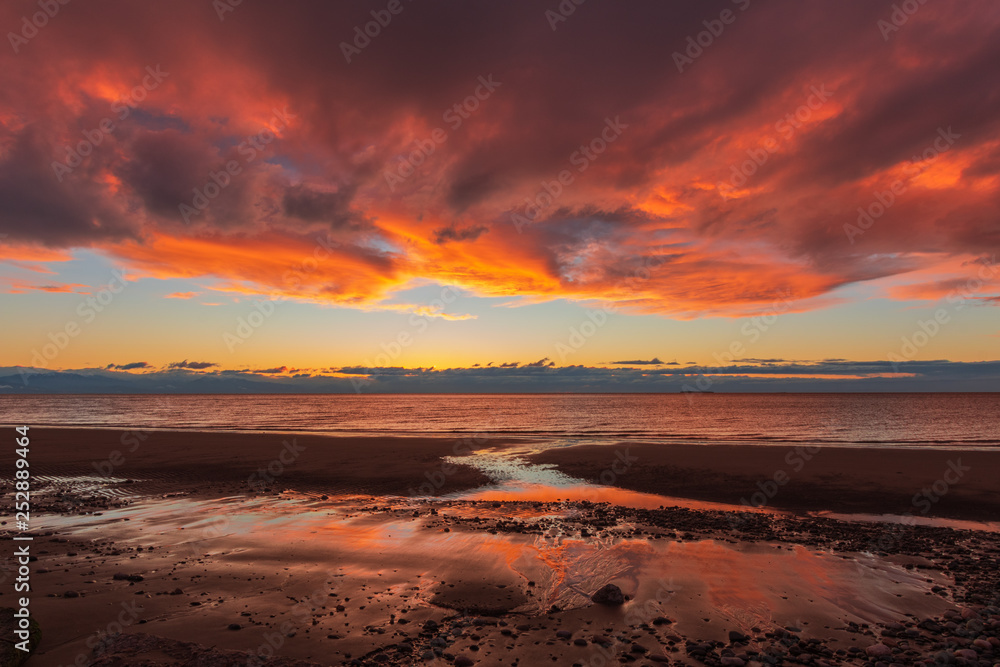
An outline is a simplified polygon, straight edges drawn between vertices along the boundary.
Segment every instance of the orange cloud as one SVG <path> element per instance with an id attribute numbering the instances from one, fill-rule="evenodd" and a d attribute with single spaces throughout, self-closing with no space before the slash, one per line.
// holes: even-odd
<path id="1" fill-rule="evenodd" d="M 58 284 L 36 285 L 20 282 L 16 282 L 9 288 L 8 293 L 15 294 L 20 294 L 35 291 L 39 291 L 51 293 L 74 293 L 87 294 L 90 292 L 77 288 L 87 288 L 87 285 L 75 283 L 65 284 Z"/>

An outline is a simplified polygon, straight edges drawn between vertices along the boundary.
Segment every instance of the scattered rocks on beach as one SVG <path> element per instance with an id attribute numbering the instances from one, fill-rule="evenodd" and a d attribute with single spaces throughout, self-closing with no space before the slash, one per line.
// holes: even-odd
<path id="1" fill-rule="evenodd" d="M 900 617 L 881 625 L 842 620 L 823 627 L 812 619 L 784 618 L 782 625 L 739 618 L 704 625 L 678 605 L 654 607 L 647 615 L 634 613 L 648 600 L 648 583 L 604 569 L 560 597 L 551 596 L 553 583 L 534 571 L 501 580 L 496 572 L 433 573 L 428 579 L 381 583 L 392 576 L 389 569 L 366 580 L 328 579 L 303 620 L 284 628 L 280 610 L 301 600 L 302 595 L 287 588 L 290 573 L 280 566 L 242 574 L 243 589 L 226 588 L 216 567 L 226 550 L 211 546 L 190 554 L 171 544 L 143 545 L 110 539 L 81 540 L 50 533 L 37 541 L 47 550 L 38 552 L 47 566 L 36 570 L 53 597 L 83 598 L 58 604 L 75 611 L 113 594 L 126 601 L 156 598 L 155 606 L 212 622 L 222 646 L 243 646 L 254 651 L 261 632 L 281 645 L 266 667 L 314 664 L 289 658 L 289 646 L 316 641 L 312 659 L 324 665 L 488 665 L 578 664 L 693 665 L 752 667 L 783 665 L 886 667 L 900 665 L 986 667 L 1000 663 L 1000 536 L 940 527 L 838 521 L 830 518 L 747 512 L 704 511 L 673 507 L 638 509 L 586 502 L 496 501 L 484 502 L 453 500 L 395 503 L 375 498 L 349 507 L 349 515 L 377 525 L 398 524 L 456 544 L 478 532 L 499 543 L 505 535 L 559 552 L 560 545 L 661 540 L 695 548 L 707 541 L 785 552 L 793 547 L 849 560 L 862 553 L 902 576 L 922 583 L 939 613 Z M 109 644 L 93 665 L 143 665 L 144 655 L 166 655 L 162 664 L 247 665 L 248 653 L 219 650 L 136 633 L 144 617 Z M 75 564 L 81 568 L 71 578 L 47 584 Z M 622 583 L 635 599 L 629 600 L 611 578 Z"/>

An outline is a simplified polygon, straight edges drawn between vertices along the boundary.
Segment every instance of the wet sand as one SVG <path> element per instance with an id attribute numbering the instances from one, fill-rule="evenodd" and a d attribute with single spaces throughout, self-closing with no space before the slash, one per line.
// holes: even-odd
<path id="1" fill-rule="evenodd" d="M 684 500 L 656 495 L 676 488 L 655 485 L 658 466 L 676 465 L 676 459 L 630 445 L 624 459 L 616 446 L 538 451 L 537 443 L 386 438 L 372 439 L 270 434 L 146 433 L 133 452 L 116 431 L 32 429 L 35 530 L 32 609 L 44 636 L 31 665 L 613 665 L 919 664 L 935 657 L 960 664 L 994 664 L 1000 655 L 1000 531 L 850 520 L 714 505 L 709 500 L 733 503 L 736 489 L 720 489 L 709 499 Z M 904 469 L 906 478 L 889 489 L 900 494 L 908 481 L 934 484 L 939 454 L 888 452 L 884 464 Z M 808 463 L 829 494 L 859 458 L 826 451 Z M 746 456 L 746 470 L 716 453 L 718 475 L 764 479 L 778 454 Z M 297 454 L 265 483 L 247 482 L 276 459 L 293 437 Z M 969 472 L 927 514 L 934 517 L 968 480 L 970 498 L 991 486 Z M 627 599 L 617 606 L 596 605 L 589 596 L 608 583 L 619 587 Z M 616 488 L 584 483 L 570 474 L 598 478 L 617 461 Z M 993 464 L 993 453 L 960 454 L 978 472 Z M 694 471 L 713 462 L 708 453 L 690 452 L 686 465 Z M 773 498 L 799 498 L 791 480 Z M 860 498 L 875 473 L 858 474 Z M 812 509 L 843 510 L 834 503 Z"/>
<path id="2" fill-rule="evenodd" d="M 526 457 L 533 463 L 550 464 L 569 475 L 594 482 L 611 481 L 617 486 L 642 492 L 738 505 L 745 504 L 791 510 L 909 514 L 1000 521 L 1000 451 L 961 451 L 937 449 L 868 449 L 843 447 L 696 445 L 624 443 L 616 446 L 586 445 L 548 449 Z M 620 472 L 628 460 L 628 468 Z"/>

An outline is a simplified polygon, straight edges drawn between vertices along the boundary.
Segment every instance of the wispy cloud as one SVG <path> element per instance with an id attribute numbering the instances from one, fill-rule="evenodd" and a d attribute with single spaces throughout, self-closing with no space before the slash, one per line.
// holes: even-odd
<path id="1" fill-rule="evenodd" d="M 190 362 L 186 360 L 179 362 L 169 363 L 168 368 L 173 369 L 179 369 L 202 370 L 217 367 L 220 365 L 213 362 L 196 362 L 194 361 Z"/>

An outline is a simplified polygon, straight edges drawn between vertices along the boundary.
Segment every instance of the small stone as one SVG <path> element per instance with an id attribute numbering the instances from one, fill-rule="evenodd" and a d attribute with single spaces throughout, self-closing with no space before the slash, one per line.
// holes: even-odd
<path id="1" fill-rule="evenodd" d="M 228 629 L 232 631 L 242 630 L 242 625 L 237 623 L 232 623 L 228 625 Z"/>
<path id="2" fill-rule="evenodd" d="M 879 643 L 866 647 L 865 651 L 868 656 L 875 657 L 885 657 L 890 656 L 892 652 L 890 648 L 884 644 Z"/>
<path id="3" fill-rule="evenodd" d="M 80 595 L 77 591 L 69 590 L 64 592 L 63 597 L 66 598 L 76 598 L 80 597 Z"/>

